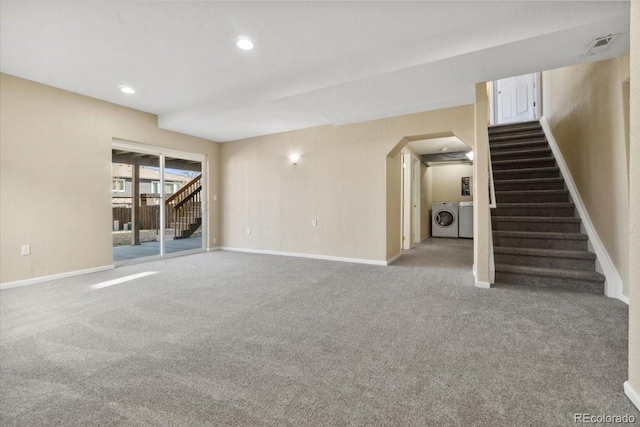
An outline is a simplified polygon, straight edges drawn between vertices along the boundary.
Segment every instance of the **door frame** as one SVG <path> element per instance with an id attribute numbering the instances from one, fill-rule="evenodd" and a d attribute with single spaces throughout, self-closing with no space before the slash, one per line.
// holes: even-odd
<path id="1" fill-rule="evenodd" d="M 534 119 L 539 119 L 542 115 L 542 74 L 540 71 L 535 73 L 529 73 L 534 75 L 534 88 L 533 92 L 534 100 Z M 498 124 L 498 116 L 497 101 L 498 97 L 497 88 L 497 80 L 489 82 L 490 86 L 490 108 L 489 121 L 490 125 L 494 125 Z"/>
<path id="2" fill-rule="evenodd" d="M 148 261 L 204 252 L 208 246 L 209 238 L 209 213 L 208 190 L 208 164 L 206 155 L 167 148 L 134 142 L 121 139 L 113 138 L 112 140 L 111 149 L 118 149 L 159 156 L 160 180 L 160 222 L 163 226 L 163 231 L 160 235 L 160 251 L 159 255 L 138 258 L 116 262 L 112 262 L 114 266 L 124 265 Z M 171 253 L 165 253 L 164 231 L 165 213 L 165 202 L 166 198 L 164 184 L 165 157 L 176 158 L 201 162 L 202 168 L 202 188 L 201 192 L 202 196 L 202 244 L 201 248 L 190 250 Z"/>

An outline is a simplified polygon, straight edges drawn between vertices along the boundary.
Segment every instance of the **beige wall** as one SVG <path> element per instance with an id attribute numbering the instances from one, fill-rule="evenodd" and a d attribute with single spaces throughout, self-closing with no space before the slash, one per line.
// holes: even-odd
<path id="1" fill-rule="evenodd" d="M 629 257 L 630 263 L 629 276 L 629 358 L 628 362 L 629 370 L 629 382 L 634 389 L 636 393 L 640 394 L 640 265 L 638 261 L 640 252 L 640 79 L 640 26 L 640 2 L 633 1 L 631 5 L 631 52 L 635 52 L 631 55 L 630 66 L 631 71 L 630 110 L 630 207 L 630 245 Z"/>
<path id="2" fill-rule="evenodd" d="M 222 236 L 224 246 L 384 261 L 400 253 L 400 189 L 400 151 L 408 141 L 405 137 L 417 137 L 451 131 L 471 145 L 473 141 L 473 106 L 466 106 L 342 126 L 325 126 L 253 138 L 221 144 L 221 177 L 223 196 L 221 206 L 223 219 Z M 298 165 L 291 165 L 286 156 L 295 151 L 302 155 Z M 318 227 L 311 227 L 311 220 L 318 219 Z"/>
<path id="3" fill-rule="evenodd" d="M 628 262 L 629 244 L 628 183 L 627 154 L 625 132 L 623 84 L 629 77 L 629 53 L 619 58 L 543 72 L 543 110 L 568 166 L 595 228 L 623 281 L 623 293 L 628 296 Z"/>
<path id="4" fill-rule="evenodd" d="M 473 183 L 474 207 L 473 211 L 474 233 L 474 256 L 476 275 L 476 286 L 487 287 L 494 281 L 493 267 L 492 263 L 493 255 L 491 229 L 491 220 L 489 204 L 489 197 L 487 189 L 489 185 L 489 154 L 487 111 L 489 106 L 487 83 L 475 83 L 474 125 L 475 142 L 474 151 L 474 176 Z"/>
<path id="5" fill-rule="evenodd" d="M 1 93 L 0 102 L 0 236 L 0 279 L 1 283 L 105 266 L 112 264 L 111 210 L 111 138 L 116 138 L 207 155 L 210 168 L 209 195 L 218 194 L 219 145 L 205 140 L 158 129 L 156 116 L 3 74 L 0 83 Z M 209 218 L 211 240 L 219 235 L 217 204 L 212 201 Z M 31 256 L 20 256 L 20 247 L 27 244 L 31 245 Z"/>
<path id="6" fill-rule="evenodd" d="M 432 171 L 432 197 L 434 202 L 450 202 L 473 201 L 473 196 L 461 196 L 461 177 L 473 177 L 473 165 L 469 164 L 459 164 L 457 165 L 438 165 L 431 167 Z"/>

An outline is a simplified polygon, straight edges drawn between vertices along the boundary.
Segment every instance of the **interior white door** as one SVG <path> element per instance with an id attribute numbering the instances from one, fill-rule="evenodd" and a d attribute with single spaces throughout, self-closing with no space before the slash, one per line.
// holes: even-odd
<path id="1" fill-rule="evenodd" d="M 496 123 L 498 124 L 531 120 L 535 118 L 535 74 L 526 75 L 498 80 L 494 86 L 496 91 L 496 101 L 497 105 L 496 114 Z"/>
<path id="2" fill-rule="evenodd" d="M 413 162 L 412 173 L 413 177 L 412 194 L 412 211 L 413 215 L 412 220 L 412 225 L 413 243 L 416 244 L 420 242 L 421 227 L 420 220 L 421 216 L 420 207 L 421 181 L 420 177 L 421 167 L 420 168 L 421 163 L 419 159 L 413 156 Z"/>
<path id="3" fill-rule="evenodd" d="M 407 153 L 402 153 L 402 226 L 403 230 L 402 234 L 403 238 L 402 243 L 402 249 L 411 249 L 411 219 L 412 209 L 410 208 L 411 204 L 411 155 Z"/>

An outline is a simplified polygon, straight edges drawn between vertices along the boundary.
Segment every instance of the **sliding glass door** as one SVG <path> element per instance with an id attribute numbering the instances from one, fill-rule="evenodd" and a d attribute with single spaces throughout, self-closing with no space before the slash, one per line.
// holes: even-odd
<path id="1" fill-rule="evenodd" d="M 112 190 L 111 194 L 112 208 L 113 259 L 116 264 L 147 258 L 153 259 L 180 253 L 195 252 L 204 250 L 206 224 L 204 210 L 206 205 L 203 174 L 204 156 L 130 143 L 114 141 L 112 152 Z"/>
<path id="2" fill-rule="evenodd" d="M 202 163 L 173 157 L 165 157 L 164 179 L 166 216 L 168 228 L 165 233 L 165 253 L 172 253 L 197 249 L 203 247 L 202 230 Z"/>

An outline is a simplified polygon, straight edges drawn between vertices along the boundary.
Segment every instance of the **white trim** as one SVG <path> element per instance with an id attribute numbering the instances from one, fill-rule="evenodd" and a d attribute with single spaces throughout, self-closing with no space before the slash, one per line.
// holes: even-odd
<path id="1" fill-rule="evenodd" d="M 628 304 L 628 298 L 622 294 L 622 280 L 614 264 L 602 242 L 593 224 L 564 158 L 552 133 L 549 124 L 544 116 L 540 118 L 540 123 L 543 129 L 569 192 L 578 212 L 587 235 L 592 246 L 606 278 L 605 285 L 605 295 L 611 298 L 616 298 Z"/>
<path id="2" fill-rule="evenodd" d="M 207 252 L 219 251 L 223 249 L 219 246 L 215 247 L 209 247 L 204 250 Z"/>
<path id="3" fill-rule="evenodd" d="M 365 259 L 340 257 L 321 255 L 304 253 L 300 253 L 254 249 L 231 247 L 222 246 L 220 249 L 226 251 L 240 252 L 273 255 L 295 257 L 316 259 L 323 260 L 343 262 L 385 266 L 389 263 L 395 261 L 395 257 L 390 259 L 389 261 L 384 261 Z"/>
<path id="4" fill-rule="evenodd" d="M 114 265 L 108 265 L 87 269 L 79 270 L 51 275 L 16 281 L 0 284 L 0 290 L 3 290 L 18 287 L 42 283 L 54 280 L 66 278 L 114 269 Z"/>
<path id="5" fill-rule="evenodd" d="M 400 253 L 395 256 L 391 258 L 386 261 L 386 265 L 390 265 L 391 264 L 397 260 L 401 257 L 402 253 Z"/>
<path id="6" fill-rule="evenodd" d="M 476 280 L 475 283 L 475 287 L 485 289 L 490 289 L 490 287 L 491 287 L 489 282 L 485 282 Z"/>
<path id="7" fill-rule="evenodd" d="M 625 381 L 623 385 L 625 393 L 631 402 L 640 410 L 640 394 L 632 388 L 631 383 L 630 385 L 629 381 Z"/>

